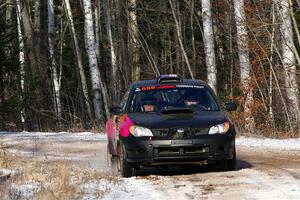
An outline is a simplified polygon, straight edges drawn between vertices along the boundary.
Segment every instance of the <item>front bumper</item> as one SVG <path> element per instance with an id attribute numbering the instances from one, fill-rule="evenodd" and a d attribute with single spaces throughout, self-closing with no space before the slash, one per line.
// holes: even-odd
<path id="1" fill-rule="evenodd" d="M 181 164 L 193 162 L 210 161 L 214 161 L 233 158 L 234 154 L 235 142 L 235 133 L 231 132 L 224 134 L 208 135 L 204 135 L 198 138 L 190 139 L 175 140 L 163 139 L 155 139 L 151 140 L 150 137 L 138 138 L 131 136 L 126 138 L 122 138 L 122 142 L 124 145 L 126 153 L 126 161 L 132 164 L 146 165 L 169 163 L 177 163 Z"/>

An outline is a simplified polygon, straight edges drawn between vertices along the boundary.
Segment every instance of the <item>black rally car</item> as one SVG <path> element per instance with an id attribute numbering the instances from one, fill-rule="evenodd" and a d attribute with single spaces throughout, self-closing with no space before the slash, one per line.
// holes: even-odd
<path id="1" fill-rule="evenodd" d="M 120 107 L 115 107 L 111 108 L 112 114 L 119 116 L 118 124 L 116 125 L 118 138 L 117 146 L 118 160 L 118 165 L 122 176 L 129 177 L 135 175 L 135 170 L 144 166 L 166 164 L 202 163 L 205 161 L 219 165 L 225 170 L 229 170 L 234 168 L 236 160 L 235 139 L 236 132 L 234 126 L 228 118 L 224 110 L 230 111 L 236 109 L 236 104 L 233 102 L 225 103 L 222 107 L 219 103 L 216 96 L 211 88 L 204 82 L 199 80 L 183 79 L 176 75 L 162 75 L 153 80 L 141 81 L 131 84 L 123 99 Z"/>

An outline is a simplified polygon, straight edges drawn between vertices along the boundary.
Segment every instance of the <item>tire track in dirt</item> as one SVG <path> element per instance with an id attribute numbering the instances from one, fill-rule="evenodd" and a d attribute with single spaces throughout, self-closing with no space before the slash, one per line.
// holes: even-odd
<path id="1" fill-rule="evenodd" d="M 164 191 L 170 199 L 246 199 L 300 199 L 300 159 L 300 152 L 296 151 L 284 151 L 259 148 L 251 148 L 243 146 L 237 146 L 237 167 L 236 171 L 219 172 L 211 170 L 208 166 L 202 166 L 196 167 L 171 170 L 163 172 L 151 172 L 157 175 L 151 175 L 150 181 L 157 187 L 157 190 Z M 145 179 L 150 178 L 147 175 Z"/>

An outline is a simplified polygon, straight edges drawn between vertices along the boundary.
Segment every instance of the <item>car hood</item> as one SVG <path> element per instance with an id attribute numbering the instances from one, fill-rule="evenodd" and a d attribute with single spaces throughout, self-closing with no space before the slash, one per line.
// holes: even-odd
<path id="1" fill-rule="evenodd" d="M 167 119 L 164 117 L 159 113 L 129 113 L 128 116 L 132 121 L 135 125 L 141 126 L 152 129 L 165 128 L 175 128 L 180 127 L 201 128 L 199 127 L 205 128 L 210 127 L 214 125 L 222 123 L 227 120 L 227 117 L 224 111 L 197 111 L 188 119 L 182 119 L 179 117 L 175 119 Z"/>

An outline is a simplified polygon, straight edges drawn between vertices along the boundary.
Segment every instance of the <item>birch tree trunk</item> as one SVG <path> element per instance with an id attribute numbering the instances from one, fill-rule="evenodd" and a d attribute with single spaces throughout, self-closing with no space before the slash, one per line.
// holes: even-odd
<path id="1" fill-rule="evenodd" d="M 244 8 L 244 0 L 234 0 L 234 9 L 235 17 L 237 32 L 237 41 L 239 54 L 240 68 L 240 73 L 242 90 L 244 94 L 245 102 L 244 108 L 245 116 L 245 127 L 246 131 L 250 132 L 254 132 L 255 126 L 254 117 L 253 119 L 252 113 L 251 106 L 253 103 L 253 93 L 252 89 L 250 85 L 250 68 L 251 68 L 249 56 L 248 37 L 248 32 L 246 28 L 246 18 Z"/>
<path id="2" fill-rule="evenodd" d="M 86 78 L 83 67 L 82 60 L 82 59 L 79 46 L 77 36 L 76 34 L 74 25 L 72 12 L 69 0 L 64 0 L 65 6 L 66 11 L 67 15 L 70 25 L 69 25 L 71 33 L 74 46 L 74 50 L 76 58 L 76 61 L 80 77 L 81 85 L 84 98 L 84 100 L 87 111 L 88 116 L 91 121 L 92 118 L 92 114 L 91 107 L 89 101 L 88 89 L 87 84 Z"/>
<path id="3" fill-rule="evenodd" d="M 111 73 L 111 80 L 110 91 L 112 98 L 111 98 L 113 103 L 114 101 L 116 104 L 117 99 L 116 92 L 117 88 L 116 87 L 117 82 L 116 77 L 116 58 L 113 41 L 112 37 L 111 24 L 109 9 L 108 3 L 107 0 L 103 0 L 103 9 L 105 21 L 106 29 L 106 33 L 108 37 L 110 46 L 110 55 Z"/>
<path id="4" fill-rule="evenodd" d="M 20 84 L 22 92 L 21 97 L 23 102 L 24 84 L 25 71 L 24 70 L 25 57 L 24 50 L 24 44 L 22 30 L 21 21 L 21 8 L 20 1 L 16 1 L 16 7 L 17 23 L 17 27 L 19 46 L 19 54 L 20 72 Z M 20 113 L 21 117 L 21 121 L 24 125 L 25 121 L 25 116 L 24 109 L 21 109 Z"/>
<path id="5" fill-rule="evenodd" d="M 285 88 L 287 96 L 289 107 L 294 109 L 290 109 L 291 118 L 295 124 L 299 121 L 299 105 L 298 98 L 299 94 L 297 81 L 296 74 L 295 55 L 293 51 L 294 46 L 293 35 L 293 31 L 290 13 L 291 6 L 288 0 L 278 0 L 279 14 L 282 21 L 280 25 L 281 36 L 282 56 L 282 62 L 285 73 Z"/>
<path id="6" fill-rule="evenodd" d="M 212 19 L 211 8 L 211 4 L 210 0 L 201 0 L 202 4 L 202 18 L 203 22 L 204 44 L 204 48 L 206 57 L 207 77 L 208 83 L 213 90 L 217 93 L 217 70 L 216 66 L 214 38 L 213 32 Z"/>
<path id="7" fill-rule="evenodd" d="M 102 120 L 103 120 L 103 114 L 101 110 L 101 91 L 100 80 L 101 82 L 99 67 L 98 69 L 97 57 L 95 51 L 96 50 L 95 43 L 94 27 L 93 20 L 91 5 L 91 1 L 89 0 L 83 0 L 84 14 L 84 19 L 85 17 L 84 23 L 85 35 L 84 33 L 85 40 L 85 44 L 89 62 L 90 73 L 92 85 L 93 93 L 93 101 L 94 107 L 95 117 L 98 123 Z"/>
<path id="8" fill-rule="evenodd" d="M 101 60 L 100 45 L 101 32 L 99 23 L 100 21 L 100 10 L 99 5 L 100 0 L 96 0 L 95 3 L 95 24 L 95 44 L 96 42 L 95 48 L 97 59 L 98 65 L 100 70 L 100 67 L 102 62 Z M 109 116 L 109 105 L 107 89 L 105 81 L 104 82 L 100 76 L 100 85 L 103 97 L 103 103 L 105 111 L 106 116 Z"/>
<path id="9" fill-rule="evenodd" d="M 141 70 L 139 62 L 139 53 L 138 32 L 137 13 L 137 0 L 130 0 L 129 3 L 129 19 L 128 23 L 129 33 L 130 49 L 132 57 L 132 64 L 131 62 L 132 68 L 132 82 L 140 80 L 140 74 Z"/>
<path id="10" fill-rule="evenodd" d="M 62 111 L 60 94 L 60 90 L 59 75 L 57 71 L 57 69 L 54 52 L 54 45 L 55 26 L 54 7 L 53 0 L 49 0 L 47 1 L 48 5 L 48 42 L 49 48 L 50 62 L 50 66 L 53 84 L 53 100 L 54 108 L 58 121 L 60 121 L 62 117 Z"/>

